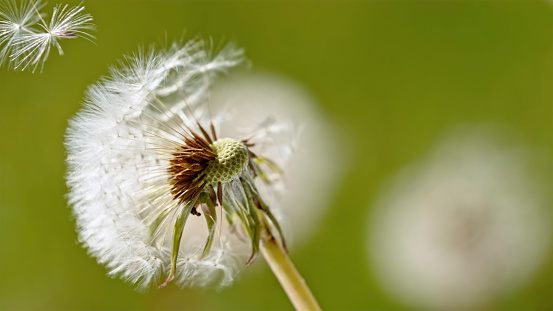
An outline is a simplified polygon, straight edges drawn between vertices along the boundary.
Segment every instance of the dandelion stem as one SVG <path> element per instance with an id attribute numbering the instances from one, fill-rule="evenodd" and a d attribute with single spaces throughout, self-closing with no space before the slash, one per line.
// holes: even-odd
<path id="1" fill-rule="evenodd" d="M 264 236 L 261 250 L 263 255 L 292 303 L 296 310 L 300 311 L 309 310 L 321 310 L 318 304 L 305 281 L 296 269 L 279 242 L 269 233 Z"/>

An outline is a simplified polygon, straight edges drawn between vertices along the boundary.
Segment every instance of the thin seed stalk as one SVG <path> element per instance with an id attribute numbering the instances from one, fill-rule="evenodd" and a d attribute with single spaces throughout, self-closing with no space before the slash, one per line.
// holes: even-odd
<path id="1" fill-rule="evenodd" d="M 31 0 L 30 0 L 33 7 L 39 18 L 42 22 L 43 24 L 46 28 L 47 32 L 50 33 L 49 29 L 47 29 L 49 28 L 45 26 L 48 25 L 46 23 L 42 17 L 35 3 L 35 1 Z"/>
<path id="2" fill-rule="evenodd" d="M 265 232 L 262 238 L 261 249 L 262 253 L 290 300 L 295 309 L 299 311 L 314 311 L 321 310 L 316 300 L 310 290 L 305 281 L 296 269 L 279 242 L 269 232 Z"/>

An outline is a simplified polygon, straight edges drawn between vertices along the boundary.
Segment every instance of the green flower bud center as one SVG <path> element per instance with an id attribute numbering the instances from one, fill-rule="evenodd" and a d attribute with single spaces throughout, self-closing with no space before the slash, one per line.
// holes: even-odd
<path id="1" fill-rule="evenodd" d="M 208 185 L 214 185 L 220 182 L 223 183 L 227 182 L 238 176 L 243 171 L 247 164 L 248 160 L 248 148 L 241 142 L 231 138 L 222 138 L 214 142 L 211 146 L 212 151 L 217 154 L 217 159 L 210 161 L 204 171 L 205 176 L 204 181 L 206 181 Z"/>

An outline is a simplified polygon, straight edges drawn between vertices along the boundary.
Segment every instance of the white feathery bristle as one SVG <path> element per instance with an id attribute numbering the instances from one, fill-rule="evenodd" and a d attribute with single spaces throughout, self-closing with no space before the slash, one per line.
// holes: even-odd
<path id="1" fill-rule="evenodd" d="M 33 33 L 37 31 L 32 27 L 40 21 L 40 17 L 36 12 L 31 3 L 24 1 L 18 4 L 13 0 L 5 0 L 0 3 L 0 44 L 2 47 L 0 50 L 0 64 L 2 64 L 11 58 L 11 62 L 16 63 L 20 63 L 20 58 L 11 56 L 18 51 L 18 40 L 27 33 Z M 35 3 L 38 11 L 45 5 L 37 0 Z"/>

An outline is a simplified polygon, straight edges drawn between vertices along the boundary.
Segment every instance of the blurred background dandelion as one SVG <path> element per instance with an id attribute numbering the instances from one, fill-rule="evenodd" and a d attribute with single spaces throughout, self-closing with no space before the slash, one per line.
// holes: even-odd
<path id="1" fill-rule="evenodd" d="M 214 42 L 235 41 L 244 49 L 254 68 L 286 77 L 303 85 L 318 104 L 317 113 L 327 118 L 342 143 L 325 151 L 332 155 L 329 165 L 342 170 L 324 200 L 314 199 L 321 207 L 311 212 L 318 221 L 307 238 L 293 248 L 290 255 L 325 310 L 425 310 L 429 308 L 517 310 L 553 310 L 553 266 L 549 230 L 540 231 L 546 242 L 522 241 L 521 252 L 530 252 L 516 260 L 532 262 L 523 277 L 506 277 L 496 283 L 509 290 L 486 290 L 498 285 L 486 278 L 468 277 L 463 281 L 488 283 L 473 285 L 482 289 L 475 304 L 433 302 L 428 290 L 422 299 L 408 299 L 410 288 L 386 280 L 382 267 L 375 263 L 368 248 L 370 227 L 388 224 L 375 211 L 398 173 L 428 158 L 452 128 L 477 124 L 493 124 L 505 129 L 507 150 L 511 141 L 522 147 L 531 159 L 544 158 L 516 168 L 519 172 L 501 174 L 499 178 L 531 174 L 535 179 L 521 179 L 520 187 L 538 206 L 510 208 L 504 218 L 500 208 L 493 214 L 513 225 L 513 232 L 503 222 L 492 230 L 491 239 L 499 232 L 518 237 L 534 237 L 524 227 L 539 208 L 540 218 L 551 219 L 552 181 L 553 135 L 552 128 L 553 74 L 553 11 L 550 1 L 336 1 L 316 2 L 274 1 L 147 1 L 89 0 L 83 3 L 97 25 L 96 46 L 85 40 L 65 41 L 63 57 L 52 52 L 41 74 L 0 70 L 0 310 L 291 310 L 289 302 L 263 260 L 258 260 L 232 287 L 222 290 L 180 290 L 172 285 L 145 295 L 134 292 L 132 286 L 106 276 L 106 271 L 77 244 L 74 223 L 65 199 L 65 156 L 62 143 L 67 121 L 79 108 L 86 87 L 108 72 L 108 67 L 140 46 L 156 42 L 164 45 L 182 37 L 212 37 Z M 391 254 L 424 254 L 428 245 L 410 245 L 410 250 L 392 248 L 399 244 L 389 240 Z M 419 277 L 421 287 L 437 284 L 424 282 L 431 278 Z M 546 189 L 539 197 L 530 190 L 538 187 Z M 485 156 L 485 164 L 503 157 Z M 516 271 L 522 262 L 507 266 Z M 81 1 L 62 1 L 77 6 Z M 57 3 L 50 2 L 46 12 Z"/>

